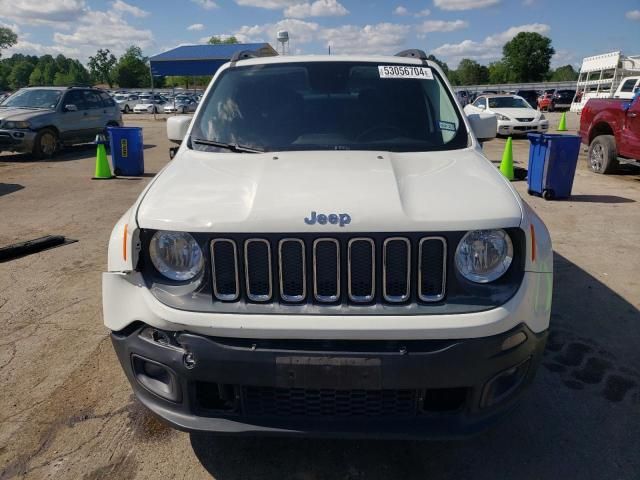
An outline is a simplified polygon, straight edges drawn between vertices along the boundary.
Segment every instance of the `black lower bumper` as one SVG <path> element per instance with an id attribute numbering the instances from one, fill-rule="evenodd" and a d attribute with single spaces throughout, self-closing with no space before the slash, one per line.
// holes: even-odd
<path id="1" fill-rule="evenodd" d="M 192 431 L 210 431 L 232 434 L 258 434 L 320 436 L 359 436 L 433 438 L 463 436 L 483 431 L 512 408 L 527 384 L 533 379 L 544 350 L 546 332 L 535 334 L 523 325 L 497 336 L 458 340 L 356 341 L 261 340 L 217 338 L 181 332 L 164 332 L 138 323 L 125 331 L 111 333 L 114 348 L 137 397 L 153 412 L 177 428 Z"/>

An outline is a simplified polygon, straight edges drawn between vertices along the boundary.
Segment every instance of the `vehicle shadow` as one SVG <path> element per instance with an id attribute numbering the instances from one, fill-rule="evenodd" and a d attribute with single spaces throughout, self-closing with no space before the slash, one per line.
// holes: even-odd
<path id="1" fill-rule="evenodd" d="M 640 337 L 640 313 L 636 307 L 567 259 L 556 254 L 552 324 L 543 363 L 532 386 L 512 415 L 489 431 L 469 439 L 444 441 L 332 440 L 255 437 L 222 437 L 204 433 L 192 433 L 190 439 L 194 453 L 205 469 L 218 480 L 260 479 L 456 479 L 493 480 L 497 478 L 634 478 L 640 470 L 640 452 L 630 446 L 640 442 L 640 420 L 637 414 L 640 403 L 640 354 L 637 348 Z"/>
<path id="2" fill-rule="evenodd" d="M 610 203 L 614 204 L 623 203 L 635 203 L 635 200 L 623 197 L 616 196 L 612 195 L 574 195 L 572 194 L 570 198 L 567 199 L 568 202 L 576 202 L 599 203 Z"/>
<path id="3" fill-rule="evenodd" d="M 14 184 L 0 183 L 0 196 L 7 195 L 23 189 L 25 188 L 23 185 L 19 184 Z"/>
<path id="4" fill-rule="evenodd" d="M 640 336 L 640 313 L 636 307 L 567 259 L 556 254 L 552 324 L 543 363 L 531 388 L 525 395 L 519 409 L 490 431 L 465 440 L 437 441 L 335 440 L 252 437 L 224 437 L 203 433 L 192 433 L 190 437 L 194 453 L 206 470 L 218 480 L 262 479 L 435 479 L 553 478 L 633 478 L 640 469 L 640 452 L 628 446 L 640 442 L 640 420 L 637 413 L 640 402 L 640 354 L 637 349 Z M 624 334 L 616 333 L 613 326 L 624 327 Z"/>

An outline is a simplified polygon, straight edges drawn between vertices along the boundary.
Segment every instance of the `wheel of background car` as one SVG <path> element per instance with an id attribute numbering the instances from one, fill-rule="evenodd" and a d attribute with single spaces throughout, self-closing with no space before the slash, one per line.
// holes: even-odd
<path id="1" fill-rule="evenodd" d="M 391 125 L 378 125 L 370 128 L 362 132 L 356 137 L 356 141 L 361 141 L 372 135 L 374 133 L 378 132 L 385 131 L 389 132 L 394 131 L 404 136 L 404 133 L 399 127 Z M 389 137 L 382 137 L 385 138 L 391 138 Z"/>
<path id="2" fill-rule="evenodd" d="M 599 135 L 592 140 L 589 149 L 587 158 L 591 169 L 593 172 L 603 174 L 609 174 L 614 172 L 617 168 L 619 164 L 617 157 L 617 153 L 615 141 L 615 137 L 611 135 Z"/>
<path id="3" fill-rule="evenodd" d="M 131 110 L 129 106 L 127 105 L 125 105 L 124 109 L 124 113 L 130 113 Z"/>
<path id="4" fill-rule="evenodd" d="M 551 200 L 555 198 L 555 194 L 553 190 L 544 190 L 542 194 L 542 197 L 546 200 Z"/>
<path id="5" fill-rule="evenodd" d="M 45 159 L 52 158 L 58 149 L 58 136 L 54 129 L 45 128 L 39 131 L 35 138 L 32 152 L 34 159 Z"/>
<path id="6" fill-rule="evenodd" d="M 186 113 L 186 108 L 184 105 L 181 110 L 181 113 L 184 114 Z"/>

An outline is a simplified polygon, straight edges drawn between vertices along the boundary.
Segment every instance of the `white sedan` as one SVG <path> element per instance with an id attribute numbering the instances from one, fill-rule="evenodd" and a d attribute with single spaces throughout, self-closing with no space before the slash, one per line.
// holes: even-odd
<path id="1" fill-rule="evenodd" d="M 548 131 L 549 125 L 548 121 L 543 114 L 535 109 L 522 97 L 515 95 L 481 95 L 473 103 L 465 106 L 464 110 L 467 115 L 484 112 L 485 113 L 492 113 L 496 115 L 498 124 L 497 133 L 504 136 L 531 133 L 543 133 Z"/>
<path id="2" fill-rule="evenodd" d="M 141 95 L 139 98 L 139 103 L 133 107 L 133 113 L 160 113 L 164 110 L 164 105 L 168 103 L 167 99 L 159 95 L 154 95 L 153 97 L 150 95 Z"/>

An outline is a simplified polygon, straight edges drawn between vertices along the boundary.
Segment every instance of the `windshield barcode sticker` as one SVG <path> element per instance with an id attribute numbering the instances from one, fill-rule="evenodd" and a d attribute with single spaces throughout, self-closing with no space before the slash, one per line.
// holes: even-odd
<path id="1" fill-rule="evenodd" d="M 382 65 L 378 67 L 379 69 L 379 74 L 380 78 L 392 78 L 396 79 L 400 78 L 413 79 L 424 79 L 433 80 L 433 75 L 431 70 L 429 67 L 413 66 L 391 65 Z"/>

